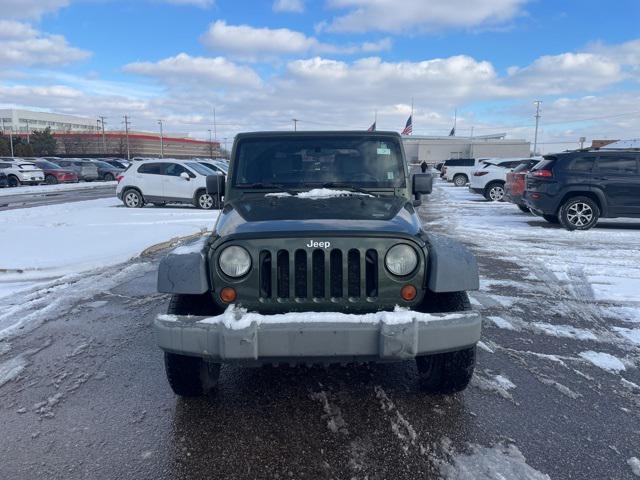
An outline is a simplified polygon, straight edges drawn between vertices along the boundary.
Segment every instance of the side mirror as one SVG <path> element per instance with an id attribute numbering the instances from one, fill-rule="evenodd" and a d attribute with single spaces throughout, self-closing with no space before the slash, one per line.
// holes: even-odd
<path id="1" fill-rule="evenodd" d="M 206 189 L 208 194 L 218 198 L 219 205 L 222 205 L 222 198 L 225 192 L 226 185 L 225 176 L 220 174 L 215 174 L 213 175 L 208 175 L 206 178 Z"/>
<path id="2" fill-rule="evenodd" d="M 432 194 L 433 184 L 433 178 L 432 174 L 428 173 L 417 173 L 413 175 L 413 180 L 412 193 L 415 195 L 428 194 Z"/>
<path id="3" fill-rule="evenodd" d="M 186 172 L 182 172 L 179 177 L 185 180 L 190 181 L 190 177 L 188 173 Z"/>

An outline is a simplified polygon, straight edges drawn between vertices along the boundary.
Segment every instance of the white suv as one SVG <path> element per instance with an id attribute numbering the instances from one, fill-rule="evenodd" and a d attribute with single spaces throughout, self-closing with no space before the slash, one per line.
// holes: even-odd
<path id="1" fill-rule="evenodd" d="M 22 184 L 28 184 L 35 185 L 45 182 L 45 177 L 44 172 L 33 163 L 21 161 L 6 161 L 0 160 L 0 169 L 7 175 L 8 187 L 16 187 Z"/>
<path id="2" fill-rule="evenodd" d="M 160 206 L 170 203 L 187 203 L 203 209 L 209 209 L 218 208 L 218 199 L 208 194 L 206 190 L 206 177 L 217 174 L 195 161 L 167 159 L 161 160 L 152 160 L 136 161 L 117 177 L 118 183 L 116 192 L 117 196 L 128 208 L 140 208 L 146 203 L 150 203 Z"/>
<path id="3" fill-rule="evenodd" d="M 540 159 L 522 158 L 495 158 L 493 159 L 485 159 L 480 167 L 475 170 L 471 176 L 469 188 L 472 192 L 483 195 L 487 200 L 494 201 L 502 201 L 504 197 L 505 191 L 506 174 L 522 163 L 531 162 L 537 163 Z"/>
<path id="4" fill-rule="evenodd" d="M 463 158 L 461 159 L 452 159 L 446 160 L 443 164 L 441 172 L 444 171 L 441 175 L 444 179 L 450 182 L 453 182 L 455 186 L 460 187 L 465 186 L 469 181 L 473 172 L 479 167 L 484 159 Z"/>

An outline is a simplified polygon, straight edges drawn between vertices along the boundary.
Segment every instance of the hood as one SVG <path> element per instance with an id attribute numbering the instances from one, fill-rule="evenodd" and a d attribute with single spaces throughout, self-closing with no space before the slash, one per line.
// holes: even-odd
<path id="1" fill-rule="evenodd" d="M 388 196 L 377 197 L 351 196 L 317 199 L 290 197 L 268 197 L 260 196 L 242 199 L 226 205 L 219 217 L 216 227 L 216 233 L 222 237 L 281 233 L 285 236 L 291 234 L 312 232 L 330 235 L 334 233 L 372 233 L 414 235 L 420 231 L 421 226 L 412 205 L 404 198 Z"/>

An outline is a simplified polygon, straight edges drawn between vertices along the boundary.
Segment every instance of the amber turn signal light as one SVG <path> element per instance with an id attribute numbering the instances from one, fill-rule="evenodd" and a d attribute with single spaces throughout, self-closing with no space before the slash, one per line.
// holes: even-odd
<path id="1" fill-rule="evenodd" d="M 234 288 L 230 287 L 224 287 L 220 292 L 220 298 L 223 302 L 228 303 L 230 303 L 236 300 L 237 296 L 237 294 Z"/>
<path id="2" fill-rule="evenodd" d="M 406 285 L 402 287 L 401 292 L 401 297 L 406 301 L 411 301 L 415 299 L 417 295 L 417 291 L 415 287 L 412 285 Z"/>

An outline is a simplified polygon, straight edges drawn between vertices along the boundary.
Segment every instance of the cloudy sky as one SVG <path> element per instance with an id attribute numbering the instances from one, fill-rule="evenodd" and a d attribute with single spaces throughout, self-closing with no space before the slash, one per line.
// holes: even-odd
<path id="1" fill-rule="evenodd" d="M 261 129 L 292 129 L 292 118 L 299 118 L 298 129 L 367 129 L 377 110 L 378 130 L 401 130 L 414 102 L 414 134 L 446 135 L 452 127 L 454 111 L 458 112 L 458 135 L 506 132 L 512 137 L 533 139 L 534 100 L 542 100 L 541 142 L 544 153 L 577 145 L 578 138 L 636 138 L 640 136 L 640 8 L 639 0 L 293 0 L 0 0 L 0 106 L 25 107 L 94 117 L 106 115 L 108 129 L 121 129 L 122 115 L 130 115 L 135 130 L 156 130 L 158 119 L 163 119 L 167 130 L 207 139 L 215 107 L 218 137 L 231 139 L 237 132 Z"/>

